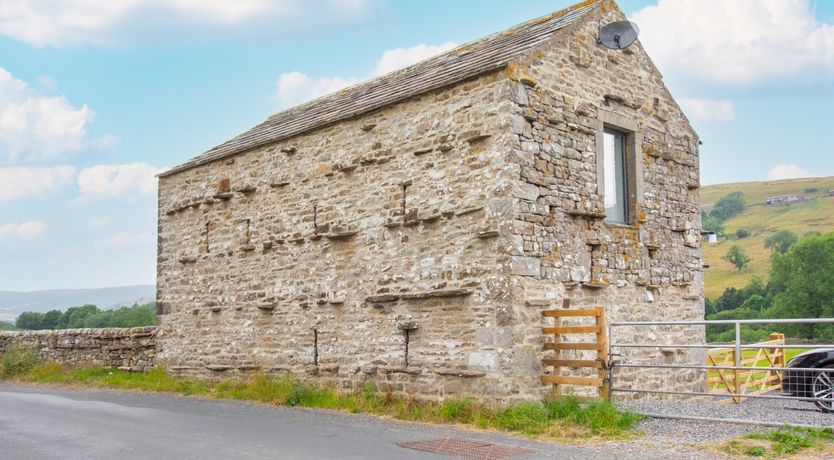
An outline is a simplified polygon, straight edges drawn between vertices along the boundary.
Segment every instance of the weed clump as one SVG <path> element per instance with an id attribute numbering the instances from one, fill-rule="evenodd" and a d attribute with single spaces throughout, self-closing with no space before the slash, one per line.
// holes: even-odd
<path id="1" fill-rule="evenodd" d="M 471 421 L 473 411 L 472 410 L 472 401 L 468 398 L 463 397 L 459 398 L 452 398 L 447 400 L 442 403 L 439 409 L 439 414 L 444 421 L 452 422 L 467 423 Z"/>
<path id="2" fill-rule="evenodd" d="M 25 374 L 36 366 L 39 361 L 36 348 L 18 344 L 11 344 L 0 357 L 0 377 L 6 378 L 15 377 Z"/>
<path id="3" fill-rule="evenodd" d="M 827 446 L 830 447 L 834 439 L 834 428 L 815 429 L 786 426 L 775 430 L 745 434 L 742 438 L 730 441 L 724 445 L 724 450 L 732 454 L 760 457 L 766 456 L 771 457 L 790 456 L 809 449 L 821 449 Z"/>
<path id="4" fill-rule="evenodd" d="M 576 396 L 564 396 L 564 397 L 548 399 L 545 403 L 545 407 L 551 420 L 559 420 L 567 423 L 586 427 L 593 435 L 619 435 L 635 428 L 644 417 L 632 412 L 619 410 L 613 404 L 603 401 L 593 401 L 584 405 Z"/>

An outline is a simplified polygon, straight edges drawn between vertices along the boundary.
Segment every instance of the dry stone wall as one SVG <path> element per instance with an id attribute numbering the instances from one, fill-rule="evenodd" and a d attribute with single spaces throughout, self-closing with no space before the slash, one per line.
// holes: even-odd
<path id="1" fill-rule="evenodd" d="M 0 354 L 13 345 L 35 349 L 40 359 L 59 363 L 70 366 L 89 365 L 111 367 L 132 371 L 147 371 L 155 366 L 156 327 L 151 327 L 126 328 L 76 329 L 37 331 L 8 331 L 0 332 Z"/>

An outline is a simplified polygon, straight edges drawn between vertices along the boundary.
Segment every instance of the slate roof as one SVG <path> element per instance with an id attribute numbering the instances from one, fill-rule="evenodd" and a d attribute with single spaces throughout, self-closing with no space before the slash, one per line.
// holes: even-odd
<path id="1" fill-rule="evenodd" d="M 302 104 L 270 116 L 266 121 L 186 162 L 164 172 L 159 176 L 166 176 L 268 144 L 389 105 L 407 98 L 459 82 L 506 65 L 514 58 L 527 52 L 596 7 L 603 0 L 589 0 L 540 18 L 529 21 L 509 29 L 463 45 L 449 51 L 410 66 Z"/>

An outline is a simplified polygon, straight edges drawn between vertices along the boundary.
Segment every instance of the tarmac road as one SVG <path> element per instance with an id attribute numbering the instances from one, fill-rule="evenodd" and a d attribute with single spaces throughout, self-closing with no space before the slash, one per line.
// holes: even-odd
<path id="1" fill-rule="evenodd" d="M 280 459 L 447 459 L 451 457 L 398 447 L 396 443 L 441 438 L 457 437 L 521 447 L 530 450 L 528 455 L 514 458 L 565 458 L 569 459 L 602 458 L 622 459 L 637 458 L 700 457 L 697 452 L 670 447 L 665 448 L 608 444 L 585 445 L 536 442 L 500 434 L 470 431 L 446 426 L 402 422 L 363 415 L 353 415 L 339 412 L 279 407 L 241 402 L 183 397 L 168 394 L 98 390 L 79 390 L 40 386 L 0 384 L 0 459 L 231 459 L 267 458 Z"/>

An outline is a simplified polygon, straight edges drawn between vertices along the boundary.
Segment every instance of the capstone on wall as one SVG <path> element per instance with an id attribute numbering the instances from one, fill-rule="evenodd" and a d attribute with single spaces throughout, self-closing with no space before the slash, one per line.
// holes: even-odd
<path id="1" fill-rule="evenodd" d="M 40 359 L 77 367 L 85 365 L 111 367 L 132 371 L 147 371 L 155 367 L 156 327 L 138 327 L 134 328 L 96 328 L 32 331 L 8 331 L 0 332 L 0 354 L 13 345 L 36 350 Z"/>

